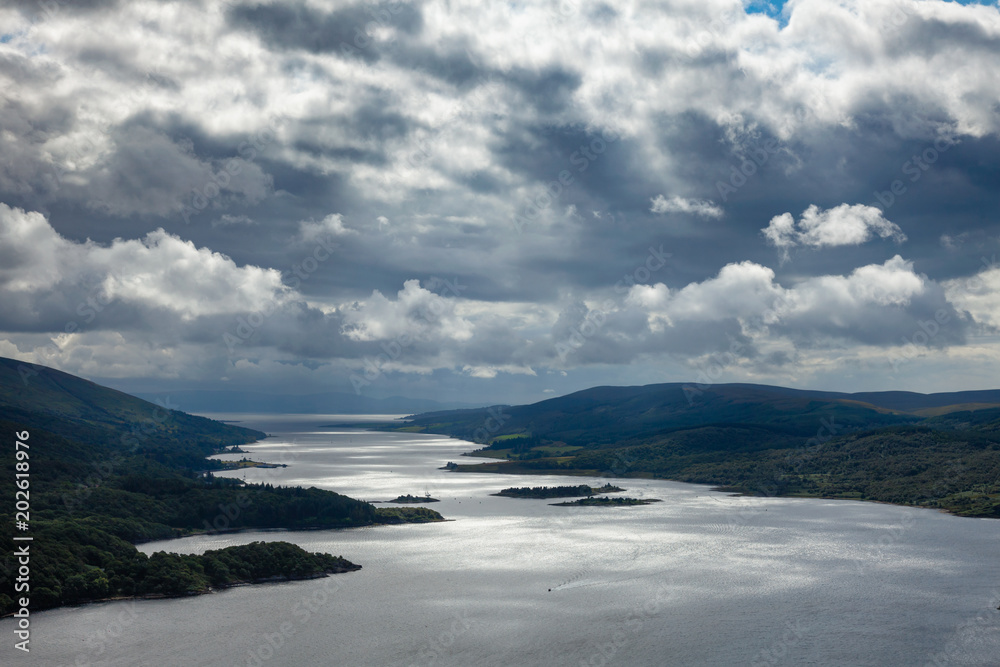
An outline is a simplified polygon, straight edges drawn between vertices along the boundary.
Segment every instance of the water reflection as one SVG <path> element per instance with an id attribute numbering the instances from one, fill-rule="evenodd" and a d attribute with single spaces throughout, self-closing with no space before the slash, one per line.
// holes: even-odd
<path id="1" fill-rule="evenodd" d="M 991 588 L 1000 578 L 996 557 L 1000 521 L 958 519 L 931 511 L 844 501 L 738 498 L 697 486 L 650 480 L 616 480 L 631 496 L 659 498 L 665 502 L 623 508 L 555 507 L 548 501 L 489 496 L 507 486 L 566 485 L 567 477 L 459 474 L 437 469 L 472 448 L 469 443 L 434 435 L 367 432 L 329 425 L 339 421 L 331 416 L 226 417 L 275 435 L 245 448 L 250 458 L 289 466 L 224 473 L 270 484 L 318 486 L 368 500 L 388 500 L 401 494 L 432 495 L 448 523 L 328 531 L 219 534 L 141 545 L 144 551 L 166 550 L 193 553 L 259 539 L 291 541 L 313 551 L 328 551 L 364 565 L 361 571 L 315 581 L 244 587 L 190 599 L 102 604 L 37 614 L 31 665 L 73 664 L 81 654 L 92 664 L 123 665 L 569 665 L 734 665 L 741 664 L 922 665 L 943 654 L 948 665 L 997 665 L 1000 631 Z M 130 608 L 135 616 L 112 637 L 106 627 Z M 573 478 L 573 483 L 604 484 L 605 479 Z M 10 637 L 10 619 L 0 622 L 0 631 Z"/>

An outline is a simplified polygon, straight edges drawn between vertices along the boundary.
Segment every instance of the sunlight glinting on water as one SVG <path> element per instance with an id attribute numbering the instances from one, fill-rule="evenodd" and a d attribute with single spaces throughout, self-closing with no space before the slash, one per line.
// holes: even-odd
<path id="1" fill-rule="evenodd" d="M 781 652 L 783 664 L 920 665 L 952 641 L 951 665 L 988 665 L 1000 652 L 1000 633 L 995 622 L 972 637 L 955 622 L 986 611 L 988 586 L 997 580 L 995 553 L 1000 522 L 966 520 L 926 510 L 860 502 L 736 497 L 700 486 L 645 479 L 615 479 L 631 497 L 656 498 L 664 502 L 632 507 L 556 507 L 548 500 L 506 498 L 489 495 L 509 486 L 604 484 L 604 478 L 459 474 L 438 469 L 476 446 L 458 440 L 426 434 L 372 432 L 333 426 L 337 418 L 296 416 L 223 416 L 275 435 L 222 458 L 243 458 L 288 465 L 284 468 L 252 468 L 218 474 L 264 483 L 321 487 L 370 501 L 387 501 L 403 493 L 440 499 L 428 504 L 450 522 L 317 531 L 260 531 L 210 534 L 139 545 L 145 553 L 166 550 L 191 554 L 257 540 L 287 540 L 310 550 L 341 555 L 364 566 L 361 571 L 312 581 L 242 587 L 196 598 L 139 602 L 135 625 L 107 646 L 109 665 L 135 664 L 126 656 L 147 655 L 154 665 L 254 665 L 283 621 L 293 630 L 272 653 L 271 664 L 306 665 L 582 665 L 754 665 Z M 127 602 L 39 613 L 38 630 L 55 640 L 43 645 L 53 664 L 71 664 L 88 644 L 88 633 Z"/>

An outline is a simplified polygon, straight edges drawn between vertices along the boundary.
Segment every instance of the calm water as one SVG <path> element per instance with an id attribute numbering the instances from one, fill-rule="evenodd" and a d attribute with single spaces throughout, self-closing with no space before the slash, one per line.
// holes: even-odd
<path id="1" fill-rule="evenodd" d="M 1000 521 L 962 519 L 927 510 L 841 501 L 737 498 L 698 486 L 647 480 L 617 480 L 631 496 L 659 498 L 665 502 L 631 508 L 570 508 L 549 506 L 552 501 L 499 498 L 487 495 L 507 486 L 568 484 L 574 478 L 456 474 L 436 469 L 470 449 L 469 443 L 434 435 L 377 433 L 333 426 L 334 416 L 223 416 L 276 436 L 246 448 L 254 459 L 289 464 L 286 468 L 229 473 L 249 481 L 318 486 L 370 501 L 428 493 L 442 501 L 430 505 L 453 522 L 332 531 L 217 534 L 142 545 L 141 550 L 192 553 L 255 540 L 288 540 L 310 550 L 331 552 L 363 565 L 362 571 L 312 581 L 242 587 L 211 595 L 182 599 L 98 604 L 34 614 L 31 656 L 12 650 L 12 620 L 0 621 L 3 665 L 213 665 L 456 666 L 495 665 L 1000 665 Z M 581 478 L 596 485 L 606 480 Z"/>

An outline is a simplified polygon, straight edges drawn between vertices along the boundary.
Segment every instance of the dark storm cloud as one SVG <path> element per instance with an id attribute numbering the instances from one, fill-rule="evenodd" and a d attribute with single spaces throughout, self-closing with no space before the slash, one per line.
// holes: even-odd
<path id="1" fill-rule="evenodd" d="M 717 321 L 692 321 L 680 322 L 673 326 L 651 329 L 645 313 L 638 310 L 617 310 L 612 303 L 606 303 L 608 311 L 600 307 L 592 309 L 579 302 L 562 312 L 552 331 L 552 351 L 558 359 L 558 363 L 566 366 L 604 364 L 629 364 L 643 357 L 667 354 L 687 357 L 722 352 L 730 349 L 735 341 L 739 346 L 741 358 L 756 356 L 755 347 L 751 339 L 744 335 L 740 322 L 733 317 Z"/>
<path id="2" fill-rule="evenodd" d="M 205 192 L 217 192 L 212 202 L 213 209 L 232 199 L 241 199 L 251 204 L 261 201 L 271 188 L 271 178 L 254 163 L 232 155 L 226 164 L 233 166 L 230 172 L 198 156 L 190 142 L 174 142 L 166 135 L 141 125 L 128 125 L 114 131 L 111 136 L 115 150 L 110 158 L 93 169 L 87 189 L 88 204 L 111 215 L 126 216 L 134 214 L 164 216 L 181 212 L 199 191 L 206 200 Z M 226 173 L 225 185 L 219 186 L 218 173 Z M 215 183 L 215 190 L 208 190 L 209 183 Z"/>
<path id="3" fill-rule="evenodd" d="M 931 18 L 923 21 L 907 20 L 899 27 L 899 40 L 889 40 L 887 48 L 890 54 L 896 56 L 905 56 L 917 52 L 927 57 L 947 50 L 957 43 L 998 55 L 1000 55 L 1000 36 L 993 34 L 981 24 L 971 22 L 961 23 L 948 22 L 938 19 Z"/>
<path id="4" fill-rule="evenodd" d="M 112 10 L 119 6 L 121 0 L 53 0 L 46 2 L 39 0 L 8 0 L 7 4 L 18 9 L 30 18 L 39 19 L 44 19 L 63 12 L 78 14 L 85 14 L 102 12 Z"/>
<path id="5" fill-rule="evenodd" d="M 3 76 L 18 84 L 41 85 L 51 85 L 60 78 L 59 68 L 50 63 L 41 63 L 34 59 L 15 53 L 0 53 L 0 70 Z"/>
<path id="6" fill-rule="evenodd" d="M 526 102 L 543 114 L 555 113 L 563 110 L 571 103 L 573 93 L 579 88 L 583 79 L 579 73 L 560 66 L 549 66 L 536 71 L 524 69 L 515 69 L 505 74 L 513 89 L 521 93 Z"/>
<path id="7" fill-rule="evenodd" d="M 388 25 L 406 34 L 417 34 L 423 25 L 419 8 L 395 2 L 383 6 L 360 3 L 328 12 L 320 12 L 302 3 L 239 5 L 229 9 L 229 21 L 234 28 L 253 31 L 270 46 L 284 50 L 304 50 L 314 53 L 337 53 L 356 56 L 373 63 L 382 56 L 373 45 L 366 26 L 374 22 L 377 26 Z"/>
<path id="8" fill-rule="evenodd" d="M 392 52 L 393 59 L 398 65 L 427 73 L 458 88 L 464 88 L 482 78 L 487 74 L 470 50 L 474 48 L 474 41 L 467 39 L 456 40 L 450 39 L 428 46 L 407 41 L 394 48 Z"/>
<path id="9" fill-rule="evenodd" d="M 155 339 L 166 351 L 155 367 L 211 385 L 210 374 L 243 380 L 317 371 L 344 379 L 407 332 L 414 338 L 378 375 L 386 387 L 438 387 L 493 376 L 497 386 L 540 388 L 561 372 L 592 382 L 660 371 L 684 375 L 713 359 L 734 372 L 773 373 L 772 378 L 840 377 L 822 357 L 833 353 L 880 383 L 884 355 L 939 315 L 948 321 L 925 347 L 929 355 L 961 347 L 988 367 L 995 362 L 976 337 L 993 325 L 989 257 L 1000 249 L 996 212 L 1000 210 L 995 9 L 955 7 L 929 0 L 892 30 L 878 29 L 895 3 L 836 4 L 802 0 L 785 30 L 761 16 L 709 25 L 728 4 L 648 5 L 634 15 L 610 5 L 527 3 L 457 7 L 431 0 L 420 4 L 337 3 L 326 10 L 304 3 L 185 4 L 169 23 L 149 15 L 150 3 L 64 3 L 44 21 L 17 25 L 0 45 L 4 90 L 0 107 L 0 202 L 27 210 L 3 219 L 6 247 L 52 249 L 63 258 L 30 284 L 4 281 L 2 328 L 26 355 L 45 333 L 59 333 L 88 297 L 83 276 L 108 274 L 120 254 L 136 278 L 113 283 L 115 300 L 65 344 L 66 359 L 105 359 L 120 345 L 122 376 L 143 367 L 141 349 Z M 804 210 L 828 210 L 876 204 L 900 233 L 895 239 L 861 235 L 853 242 L 769 244 L 762 230 L 785 213 L 801 227 Z M 313 257 L 313 233 L 333 237 L 337 248 L 294 286 L 275 277 Z M 269 303 L 279 304 L 230 351 L 222 336 Z M 283 122 L 251 156 L 240 151 L 277 116 Z M 463 286 L 460 295 L 440 293 L 441 277 Z M 431 303 L 443 309 L 441 318 L 419 316 Z M 513 223 L 533 205 L 537 211 L 525 225 Z M 195 211 L 192 196 L 214 193 Z M 168 269 L 186 263 L 190 280 Z M 240 175 L 218 176 L 232 161 Z M 572 181 L 553 188 L 565 171 Z"/>

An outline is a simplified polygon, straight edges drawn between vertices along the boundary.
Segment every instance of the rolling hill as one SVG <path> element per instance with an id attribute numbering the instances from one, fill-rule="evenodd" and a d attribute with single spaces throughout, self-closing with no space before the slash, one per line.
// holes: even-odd
<path id="1" fill-rule="evenodd" d="M 693 385 L 676 383 L 629 387 L 598 387 L 524 406 L 495 406 L 489 409 L 446 411 L 415 415 L 403 429 L 452 435 L 484 445 L 475 454 L 508 460 L 478 465 L 449 464 L 454 471 L 475 472 L 589 474 L 611 476 L 651 476 L 719 485 L 736 491 L 766 495 L 802 495 L 864 499 L 939 507 L 970 516 L 1000 516 L 1000 390 L 924 394 L 905 392 L 836 393 L 747 384 Z"/>
<path id="2" fill-rule="evenodd" d="M 10 446 L 4 447 L 0 493 L 12 500 L 0 513 L 0 520 L 7 535 L 15 535 L 14 497 L 18 489 L 30 500 L 30 510 L 16 519 L 27 521 L 32 542 L 30 606 L 33 610 L 109 597 L 183 595 L 246 581 L 309 577 L 359 568 L 351 562 L 325 554 L 309 554 L 294 545 L 280 543 L 225 549 L 194 557 L 160 552 L 147 558 L 132 544 L 202 531 L 247 528 L 331 528 L 441 519 L 440 515 L 424 508 L 382 509 L 327 490 L 249 485 L 209 474 L 223 464 L 205 456 L 265 437 L 265 433 L 186 414 L 168 405 L 157 405 L 56 370 L 0 357 L 0 432 Z M 14 610 L 10 581 L 18 567 L 10 539 L 0 544 L 0 615 Z M 28 471 L 28 488 L 15 489 L 15 473 Z M 15 453 L 14 438 L 28 445 Z"/>

